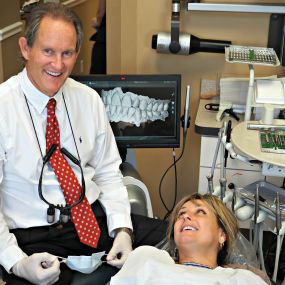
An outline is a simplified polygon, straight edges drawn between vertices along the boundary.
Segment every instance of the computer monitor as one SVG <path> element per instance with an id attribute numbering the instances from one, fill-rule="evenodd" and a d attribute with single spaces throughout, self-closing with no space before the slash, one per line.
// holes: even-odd
<path id="1" fill-rule="evenodd" d="M 181 75 L 73 75 L 72 78 L 96 90 L 103 100 L 106 110 L 118 147 L 129 148 L 162 148 L 169 147 L 174 148 L 180 146 L 180 114 L 181 92 Z"/>

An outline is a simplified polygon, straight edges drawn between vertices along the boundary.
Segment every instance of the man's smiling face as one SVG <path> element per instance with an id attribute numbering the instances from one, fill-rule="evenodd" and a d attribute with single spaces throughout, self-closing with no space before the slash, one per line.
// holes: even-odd
<path id="1" fill-rule="evenodd" d="M 26 67 L 28 76 L 34 86 L 47 96 L 52 97 L 61 87 L 72 71 L 78 55 L 76 51 L 76 42 L 77 38 L 75 29 L 73 25 L 61 19 L 55 19 L 46 16 L 42 20 L 39 26 L 34 43 L 30 48 L 27 44 L 27 40 L 23 37 L 19 38 L 19 43 L 22 54 L 26 61 Z"/>

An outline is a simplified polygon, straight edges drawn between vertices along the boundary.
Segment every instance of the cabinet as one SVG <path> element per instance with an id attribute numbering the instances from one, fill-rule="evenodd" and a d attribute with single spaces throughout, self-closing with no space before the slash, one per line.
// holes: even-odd
<path id="1" fill-rule="evenodd" d="M 226 172 L 227 184 L 232 182 L 238 187 L 243 187 L 255 181 L 261 180 L 265 179 L 261 172 L 261 167 L 257 165 L 253 166 L 245 163 L 238 160 L 232 159 L 229 157 L 227 161 L 227 167 Z M 199 169 L 199 184 L 198 189 L 199 193 L 207 193 L 208 182 L 206 176 L 210 174 L 212 165 L 213 158 L 218 138 L 210 136 L 201 136 L 200 166 Z M 219 153 L 216 166 L 213 180 L 214 186 L 219 185 L 220 171 L 220 153 Z M 267 181 L 272 183 L 278 186 L 282 185 L 282 177 L 266 177 Z"/>
<path id="2" fill-rule="evenodd" d="M 195 121 L 195 129 L 197 133 L 202 135 L 201 136 L 200 165 L 199 166 L 199 182 L 198 189 L 199 193 L 206 193 L 208 189 L 208 182 L 206 176 L 210 174 L 216 146 L 218 139 L 218 131 L 224 122 L 217 122 L 215 118 L 216 112 L 205 110 L 204 105 L 210 101 L 208 100 L 200 100 L 199 106 Z M 238 187 L 242 187 L 256 181 L 265 179 L 261 172 L 261 167 L 257 165 L 252 166 L 238 160 L 232 159 L 229 157 L 227 161 L 226 178 L 227 176 L 227 185 L 231 182 L 235 184 Z M 214 185 L 219 185 L 220 171 L 220 155 L 218 155 L 213 181 Z M 283 178 L 281 177 L 268 177 L 267 175 L 266 180 L 278 186 L 282 186 Z M 234 119 L 233 121 L 233 128 L 237 123 Z M 229 118 L 225 118 L 227 121 Z"/>

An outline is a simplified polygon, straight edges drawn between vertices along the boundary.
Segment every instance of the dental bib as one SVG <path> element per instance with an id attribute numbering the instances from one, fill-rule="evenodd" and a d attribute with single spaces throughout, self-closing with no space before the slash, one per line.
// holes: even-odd
<path id="1" fill-rule="evenodd" d="M 101 258 L 105 255 L 105 251 L 103 252 L 95 253 L 90 256 L 83 256 L 85 255 L 79 256 L 69 256 L 65 259 L 63 259 L 63 261 L 70 269 L 78 271 L 85 274 L 89 274 L 96 270 L 102 263 L 102 262 Z"/>

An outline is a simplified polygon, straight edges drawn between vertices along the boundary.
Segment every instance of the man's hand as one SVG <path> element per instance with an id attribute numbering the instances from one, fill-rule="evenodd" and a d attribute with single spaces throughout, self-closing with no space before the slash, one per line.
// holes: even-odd
<path id="1" fill-rule="evenodd" d="M 23 278 L 29 281 L 34 284 L 38 284 L 45 285 L 54 284 L 59 279 L 60 269 L 60 264 L 56 256 L 52 255 L 48 253 L 36 253 L 19 261 L 12 267 L 12 272 L 19 277 Z"/>
<path id="2" fill-rule="evenodd" d="M 132 250 L 132 242 L 131 238 L 129 234 L 123 231 L 119 231 L 114 240 L 113 245 L 106 259 L 107 259 L 107 263 L 111 265 L 116 267 L 121 268 L 126 260 L 129 254 Z"/>

